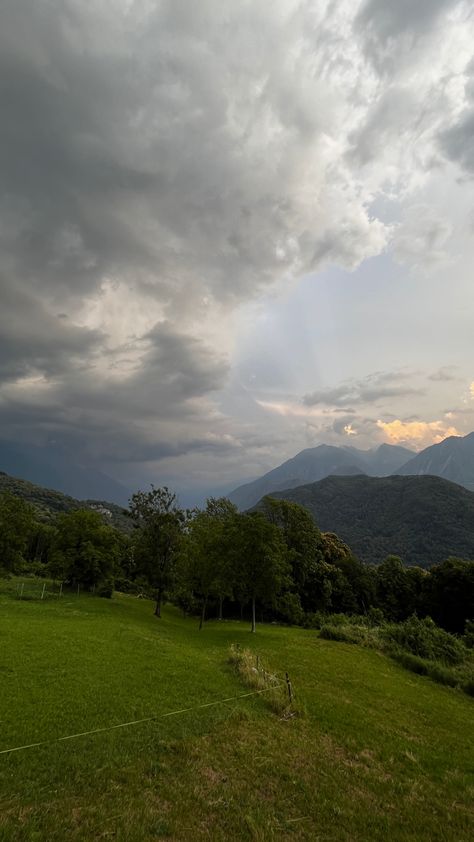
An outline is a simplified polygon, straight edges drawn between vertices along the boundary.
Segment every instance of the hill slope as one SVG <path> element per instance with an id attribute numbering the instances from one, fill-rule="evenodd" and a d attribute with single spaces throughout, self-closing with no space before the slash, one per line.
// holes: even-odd
<path id="1" fill-rule="evenodd" d="M 58 491 L 41 487 L 25 480 L 10 476 L 0 470 L 0 493 L 8 492 L 22 498 L 36 508 L 44 520 L 50 520 L 53 515 L 69 512 L 81 508 L 90 508 L 100 512 L 109 524 L 125 532 L 131 531 L 131 521 L 125 509 L 113 503 L 100 500 L 77 500 Z"/>
<path id="2" fill-rule="evenodd" d="M 257 503 L 263 496 L 278 491 L 296 487 L 306 483 L 318 481 L 329 475 L 338 475 L 367 474 L 373 476 L 385 476 L 394 472 L 412 456 L 412 452 L 402 447 L 383 444 L 376 449 L 364 451 L 351 447 L 337 447 L 325 445 L 303 450 L 297 455 L 253 482 L 240 486 L 229 494 L 229 498 L 241 509 L 249 508 Z"/>
<path id="3" fill-rule="evenodd" d="M 347 542 L 357 556 L 365 562 L 378 563 L 388 554 L 398 554 L 405 562 L 427 567 L 452 555 L 474 560 L 474 493 L 439 477 L 401 477 L 371 478 L 362 476 L 340 477 L 332 476 L 318 482 L 274 494 L 274 496 L 302 504 L 310 511 L 319 527 L 324 531 L 332 531 Z"/>
<path id="4" fill-rule="evenodd" d="M 398 469 L 394 469 L 393 473 L 400 475 L 428 475 L 439 476 L 463 486 L 468 489 L 474 491 L 474 432 L 462 437 L 449 437 L 438 444 L 432 445 L 415 456 Z"/>
<path id="5" fill-rule="evenodd" d="M 253 636 L 244 622 L 209 623 L 198 633 L 196 622 L 167 607 L 158 622 L 148 601 L 118 595 L 109 601 L 89 596 L 54 601 L 22 600 L 4 597 L 0 590 L 2 622 L 0 717 L 0 750 L 179 710 L 182 714 L 1 756 L 0 769 L 0 838 L 4 840 L 67 842 L 106 839 L 146 842 L 168 839 L 179 842 L 247 842 L 251 840 L 353 842 L 465 842 L 472 838 L 472 744 L 474 733 L 471 698 L 408 672 L 373 650 L 319 639 L 314 631 L 261 625 Z M 284 720 L 273 714 L 262 696 L 233 698 L 248 693 L 227 663 L 230 643 L 251 647 L 267 667 L 281 673 L 288 669 L 303 716 Z M 228 702 L 195 710 L 194 706 L 231 698 Z"/>

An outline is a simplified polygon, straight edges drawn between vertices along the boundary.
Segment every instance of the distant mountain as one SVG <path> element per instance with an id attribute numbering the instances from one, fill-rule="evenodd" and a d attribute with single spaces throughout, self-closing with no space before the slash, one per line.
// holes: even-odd
<path id="1" fill-rule="evenodd" d="M 452 555 L 474 560 L 474 493 L 445 479 L 431 476 L 395 476 L 380 478 L 361 476 L 342 477 L 330 476 L 318 482 L 275 493 L 273 496 L 300 503 L 310 511 L 319 527 L 324 531 L 334 532 L 345 541 L 363 562 L 380 563 L 389 553 L 398 555 L 407 563 L 428 567 Z"/>
<path id="2" fill-rule="evenodd" d="M 45 487 L 55 489 L 78 499 L 107 499 L 125 507 L 131 494 L 128 489 L 107 475 L 91 466 L 79 464 L 70 452 L 61 446 L 51 445 L 42 447 L 15 443 L 0 439 L 0 470 Z"/>
<path id="3" fill-rule="evenodd" d="M 253 507 L 264 495 L 285 489 L 297 487 L 306 483 L 318 481 L 329 475 L 347 476 L 357 474 L 367 474 L 371 476 L 387 476 L 394 472 L 412 457 L 413 452 L 402 447 L 383 444 L 375 449 L 364 451 L 351 447 L 338 447 L 323 445 L 301 451 L 296 456 L 254 481 L 241 486 L 227 495 L 241 510 Z"/>
<path id="4" fill-rule="evenodd" d="M 32 483 L 9 475 L 0 471 L 0 494 L 7 492 L 19 497 L 34 506 L 42 520 L 48 521 L 58 514 L 65 513 L 82 508 L 88 508 L 99 512 L 107 523 L 125 532 L 130 532 L 132 528 L 132 523 L 129 515 L 125 509 L 114 503 L 102 500 L 78 500 L 55 490 L 45 488 Z"/>
<path id="5" fill-rule="evenodd" d="M 438 476 L 459 484 L 470 490 L 474 491 L 474 432 L 462 437 L 448 437 L 440 443 L 428 447 L 412 458 L 398 469 L 394 469 L 393 473 L 404 476 L 411 475 L 421 476 L 426 475 Z"/>

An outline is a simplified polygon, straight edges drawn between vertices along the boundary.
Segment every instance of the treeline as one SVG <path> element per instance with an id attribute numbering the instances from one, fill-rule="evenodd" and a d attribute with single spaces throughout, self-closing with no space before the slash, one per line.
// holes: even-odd
<path id="1" fill-rule="evenodd" d="M 378 566 L 365 565 L 355 558 L 349 547 L 334 534 L 320 532 L 308 511 L 298 504 L 266 497 L 258 512 L 240 513 L 228 499 L 209 499 L 204 509 L 182 510 L 175 495 L 167 488 L 152 488 L 149 492 L 137 492 L 131 499 L 130 516 L 134 528 L 129 535 L 110 526 L 100 513 L 87 509 L 63 513 L 45 524 L 33 507 L 11 494 L 0 495 L 0 567 L 8 574 L 28 573 L 53 578 L 76 587 L 77 583 L 104 596 L 111 596 L 114 588 L 154 598 L 156 615 L 160 617 L 163 600 L 170 600 L 187 613 L 198 616 L 200 629 L 208 616 L 249 617 L 253 631 L 259 618 L 313 627 L 319 624 L 321 614 L 369 615 L 377 611 L 389 621 L 401 622 L 415 613 L 420 617 L 429 616 L 448 632 L 463 633 L 474 612 L 474 562 L 450 558 L 428 570 L 406 566 L 397 556 L 389 556 Z"/>

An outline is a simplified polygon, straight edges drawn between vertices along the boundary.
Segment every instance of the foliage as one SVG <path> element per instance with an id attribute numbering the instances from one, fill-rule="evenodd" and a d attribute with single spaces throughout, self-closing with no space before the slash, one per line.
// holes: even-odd
<path id="1" fill-rule="evenodd" d="M 437 660 L 450 665 L 458 664 L 466 658 L 466 648 L 462 642 L 451 634 L 436 626 L 432 619 L 428 617 L 421 619 L 414 615 L 401 623 L 388 625 L 383 628 L 381 633 L 386 641 L 397 645 L 406 651 L 416 656 L 431 660 Z"/>
<path id="2" fill-rule="evenodd" d="M 329 476 L 318 482 L 275 493 L 275 497 L 305 506 L 323 532 L 327 530 L 334 532 L 348 544 L 355 555 L 366 563 L 377 564 L 390 553 L 400 556 L 407 564 L 428 567 L 454 554 L 464 558 L 474 558 L 474 493 L 442 478 L 431 476 L 393 476 L 381 477 L 353 476 Z"/>
<path id="3" fill-rule="evenodd" d="M 451 557 L 432 569 L 425 585 L 424 593 L 425 609 L 437 623 L 452 632 L 463 633 L 466 621 L 474 619 L 474 563 Z"/>
<path id="4" fill-rule="evenodd" d="M 193 601 L 197 598 L 201 605 L 199 630 L 205 619 L 207 605 L 210 598 L 219 599 L 219 618 L 222 619 L 222 604 L 225 597 L 232 597 L 234 573 L 232 562 L 232 524 L 237 514 L 237 508 L 225 498 L 218 499 L 210 498 L 204 511 L 197 510 L 192 513 L 187 526 L 185 551 L 181 555 L 181 562 L 178 568 L 178 587 L 175 592 L 179 599 L 179 604 L 188 610 L 193 606 Z"/>
<path id="5" fill-rule="evenodd" d="M 247 648 L 242 648 L 238 645 L 232 644 L 229 651 L 229 662 L 235 669 L 240 678 L 245 685 L 258 693 L 262 694 L 263 701 L 270 706 L 274 713 L 281 715 L 287 714 L 290 710 L 290 705 L 286 683 L 276 675 L 275 670 L 268 670 L 264 665 L 260 656 L 256 655 Z M 291 709 L 294 714 L 297 709 L 292 705 Z"/>
<path id="6" fill-rule="evenodd" d="M 139 491 L 132 496 L 130 503 L 131 516 L 137 529 L 134 542 L 138 573 L 143 576 L 156 593 L 155 615 L 161 618 L 161 607 L 163 601 L 174 582 L 177 562 L 182 546 L 182 538 L 185 513 L 177 506 L 177 496 L 166 487 L 156 488 L 152 485 L 151 490 L 147 492 Z"/>
<path id="7" fill-rule="evenodd" d="M 0 567 L 10 572 L 18 571 L 26 558 L 29 542 L 34 529 L 34 511 L 26 502 L 10 493 L 2 493 L 0 497 Z"/>
<path id="8" fill-rule="evenodd" d="M 33 507 L 37 519 L 43 523 L 53 523 L 57 515 L 66 513 L 80 509 L 89 508 L 102 515 L 106 523 L 126 533 L 131 533 L 132 525 L 128 511 L 116 504 L 105 501 L 91 500 L 79 501 L 61 492 L 36 485 L 28 481 L 13 477 L 0 471 L 0 493 L 7 492 L 22 499 Z"/>
<path id="9" fill-rule="evenodd" d="M 257 512 L 250 514 L 237 514 L 233 520 L 231 537 L 235 568 L 238 572 L 238 589 L 241 601 L 250 601 L 252 608 L 252 631 L 255 632 L 256 620 L 256 599 L 265 604 L 272 604 L 288 580 L 289 566 L 286 558 L 285 545 L 279 528 L 265 518 L 263 514 Z"/>
<path id="10" fill-rule="evenodd" d="M 59 516 L 56 525 L 56 532 L 48 571 L 53 577 L 90 587 L 101 584 L 105 587 L 113 588 L 113 581 L 116 565 L 119 555 L 119 543 L 116 531 L 111 527 L 106 525 L 99 514 L 90 510 L 78 510 Z"/>

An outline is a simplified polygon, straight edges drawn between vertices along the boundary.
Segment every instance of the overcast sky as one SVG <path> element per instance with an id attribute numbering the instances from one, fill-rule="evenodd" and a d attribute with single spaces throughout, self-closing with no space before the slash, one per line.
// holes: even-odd
<path id="1" fill-rule="evenodd" d="M 304 448 L 324 442 L 366 448 L 385 441 L 417 448 L 474 429 L 474 57 L 473 3 L 450 0 L 11 0 L 2 0 L 0 12 L 0 304 L 0 422 L 3 439 L 69 447 L 79 461 L 96 464 L 131 487 L 166 483 L 181 491 L 228 489 L 267 470 Z"/>

